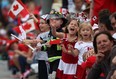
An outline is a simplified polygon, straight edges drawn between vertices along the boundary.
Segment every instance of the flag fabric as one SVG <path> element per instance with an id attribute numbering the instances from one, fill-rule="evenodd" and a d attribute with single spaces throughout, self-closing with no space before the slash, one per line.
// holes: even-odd
<path id="1" fill-rule="evenodd" d="M 9 11 L 8 15 L 13 19 L 20 14 L 22 18 L 27 17 L 29 17 L 29 13 L 25 7 L 25 5 L 20 1 L 22 0 L 15 0 L 11 6 L 10 10 Z"/>
<path id="2" fill-rule="evenodd" d="M 33 19 L 31 19 L 26 22 L 18 26 L 13 28 L 13 30 L 20 34 L 21 34 L 21 31 L 19 27 L 21 26 L 24 30 L 26 33 L 30 32 L 34 30 L 37 30 L 38 28 L 36 24 Z"/>
<path id="3" fill-rule="evenodd" d="M 23 39 L 21 40 L 26 39 L 26 33 L 24 29 L 23 30 L 22 26 L 19 26 L 19 28 L 21 32 L 21 35 L 20 33 L 19 38 Z"/>
<path id="4" fill-rule="evenodd" d="M 107 9 L 112 13 L 116 11 L 116 8 L 113 7 L 116 7 L 116 0 L 93 0 L 94 6 L 93 4 L 92 15 L 91 20 L 94 20 L 92 19 L 95 15 L 98 19 L 98 14 L 102 9 Z M 98 20 L 95 22 L 96 21 L 91 22 L 92 24 L 92 25 L 97 22 L 98 24 Z"/>
<path id="5" fill-rule="evenodd" d="M 50 40 L 50 45 L 55 44 L 61 44 L 61 39 L 57 39 L 53 40 Z"/>

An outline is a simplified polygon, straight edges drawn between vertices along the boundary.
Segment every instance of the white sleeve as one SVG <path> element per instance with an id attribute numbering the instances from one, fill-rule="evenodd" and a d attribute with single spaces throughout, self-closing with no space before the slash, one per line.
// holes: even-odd
<path id="1" fill-rule="evenodd" d="M 40 39 L 40 33 L 36 38 L 36 39 Z"/>
<path id="2" fill-rule="evenodd" d="M 77 42 L 74 47 L 75 48 L 79 50 L 81 49 L 81 44 L 80 46 L 79 42 Z"/>

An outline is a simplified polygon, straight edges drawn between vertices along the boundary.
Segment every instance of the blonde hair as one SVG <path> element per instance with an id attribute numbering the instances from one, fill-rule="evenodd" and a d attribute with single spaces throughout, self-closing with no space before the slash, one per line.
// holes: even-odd
<path id="1" fill-rule="evenodd" d="M 82 28 L 87 26 L 88 27 L 90 28 L 92 33 L 91 34 L 91 40 L 93 40 L 93 34 L 92 25 L 88 22 L 84 22 L 80 24 L 78 34 L 78 39 L 79 41 L 83 40 L 83 38 L 80 33 Z"/>

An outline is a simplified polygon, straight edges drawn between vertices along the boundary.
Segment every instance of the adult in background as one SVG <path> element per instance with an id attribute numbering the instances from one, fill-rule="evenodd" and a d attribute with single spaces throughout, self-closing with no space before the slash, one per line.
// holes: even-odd
<path id="1" fill-rule="evenodd" d="M 111 35 L 115 34 L 114 33 L 113 27 L 111 25 L 110 19 L 109 18 L 111 13 L 110 12 L 108 9 L 104 9 L 100 11 L 98 17 L 99 17 L 98 20 L 99 31 L 106 31 L 110 32 Z"/>
<path id="2" fill-rule="evenodd" d="M 114 32 L 113 36 L 116 40 L 116 12 L 114 12 L 110 17 L 111 24 L 115 33 Z"/>
<path id="3" fill-rule="evenodd" d="M 108 77 L 106 77 L 112 73 L 109 73 L 111 69 L 111 67 L 112 61 L 111 63 L 112 60 L 116 55 L 115 51 L 116 53 L 116 46 L 114 46 L 115 43 L 113 38 L 111 34 L 108 32 L 104 31 L 102 32 L 101 32 L 95 35 L 93 42 L 95 53 L 97 54 L 96 57 L 96 61 L 92 68 L 88 74 L 87 79 L 99 79 L 100 78 L 100 74 L 103 73 L 104 73 L 104 79 L 108 79 Z"/>

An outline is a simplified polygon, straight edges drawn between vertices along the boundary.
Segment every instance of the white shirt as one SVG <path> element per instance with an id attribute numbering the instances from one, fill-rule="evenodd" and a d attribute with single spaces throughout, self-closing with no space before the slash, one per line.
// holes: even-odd
<path id="1" fill-rule="evenodd" d="M 37 51 L 36 54 L 35 59 L 40 60 L 48 60 L 48 56 L 47 51 Z M 37 37 L 37 39 L 41 39 L 45 41 L 49 40 L 48 34 L 49 36 L 49 31 L 46 32 L 42 33 L 40 33 Z M 39 45 L 41 44 L 36 44 Z"/>
<path id="2" fill-rule="evenodd" d="M 91 49 L 93 48 L 93 43 L 91 42 L 78 41 L 75 45 L 75 48 L 78 49 L 79 53 L 79 54 L 78 58 L 79 57 L 78 61 L 78 65 L 81 65 L 83 61 L 83 54 L 87 52 Z"/>

